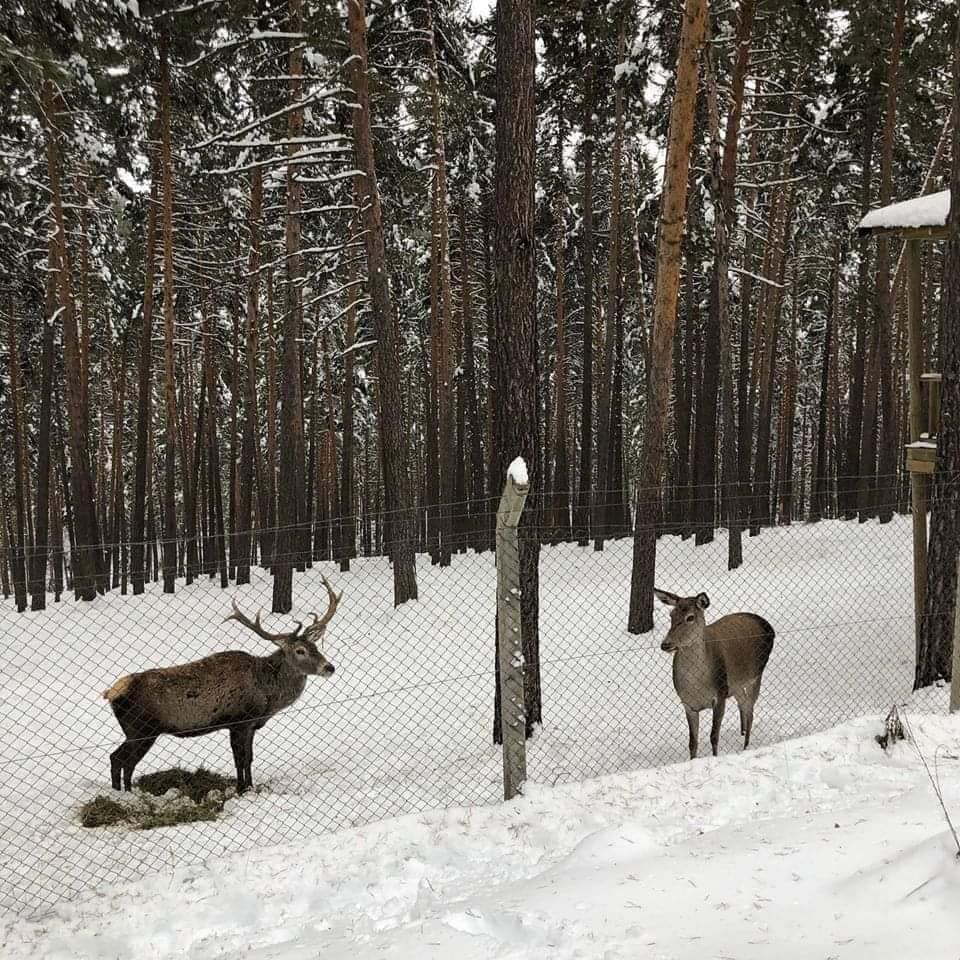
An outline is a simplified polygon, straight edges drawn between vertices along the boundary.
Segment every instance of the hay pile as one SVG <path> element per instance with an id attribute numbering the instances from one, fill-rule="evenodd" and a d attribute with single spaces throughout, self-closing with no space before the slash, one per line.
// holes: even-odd
<path id="1" fill-rule="evenodd" d="M 235 795 L 235 781 L 201 768 L 192 773 L 178 767 L 145 775 L 135 781 L 133 792 L 109 796 L 99 795 L 82 806 L 80 813 L 80 824 L 91 828 L 123 824 L 133 829 L 148 829 L 217 819 L 224 809 L 226 802 Z"/>

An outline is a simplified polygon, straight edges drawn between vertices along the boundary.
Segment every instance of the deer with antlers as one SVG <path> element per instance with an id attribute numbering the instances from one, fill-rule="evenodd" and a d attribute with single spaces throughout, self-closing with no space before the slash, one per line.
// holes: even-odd
<path id="1" fill-rule="evenodd" d="M 334 668 L 317 648 L 341 598 L 322 577 L 328 596 L 328 607 L 322 618 L 312 612 L 313 623 L 305 629 L 299 621 L 291 633 L 271 633 L 261 626 L 259 611 L 252 621 L 232 602 L 233 611 L 224 621 L 235 620 L 278 647 L 272 654 L 259 657 L 240 651 L 220 652 L 190 663 L 129 674 L 118 679 L 102 696 L 108 701 L 127 739 L 110 755 L 112 787 L 118 789 L 130 790 L 134 770 L 162 733 L 182 738 L 203 735 L 228 728 L 236 770 L 238 793 L 252 786 L 251 772 L 254 734 L 275 714 L 294 703 L 304 691 L 307 675 L 333 676 Z"/>

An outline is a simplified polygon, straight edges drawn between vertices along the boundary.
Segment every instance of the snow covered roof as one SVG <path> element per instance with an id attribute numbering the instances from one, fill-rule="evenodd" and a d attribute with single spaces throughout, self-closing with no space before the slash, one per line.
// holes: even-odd
<path id="1" fill-rule="evenodd" d="M 939 192 L 918 197 L 885 206 L 868 212 L 859 223 L 857 232 L 861 235 L 878 232 L 922 231 L 924 235 L 934 236 L 944 235 L 950 206 L 950 190 L 944 190 Z"/>

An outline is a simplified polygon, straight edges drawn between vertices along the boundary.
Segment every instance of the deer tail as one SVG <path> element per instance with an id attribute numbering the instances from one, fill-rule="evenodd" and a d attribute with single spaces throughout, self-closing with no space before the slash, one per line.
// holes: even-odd
<path id="1" fill-rule="evenodd" d="M 102 692 L 102 697 L 112 703 L 116 700 L 124 696 L 128 693 L 134 677 L 133 675 L 125 675 L 119 679 L 110 687 Z"/>

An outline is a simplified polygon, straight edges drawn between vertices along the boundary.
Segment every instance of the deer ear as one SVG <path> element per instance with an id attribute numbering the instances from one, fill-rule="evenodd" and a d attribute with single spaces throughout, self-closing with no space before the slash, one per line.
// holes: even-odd
<path id="1" fill-rule="evenodd" d="M 695 599 L 696 604 L 700 609 L 704 610 L 709 607 L 710 603 L 709 596 L 705 593 L 701 592 Z"/>
<path id="2" fill-rule="evenodd" d="M 653 592 L 655 597 L 660 600 L 664 604 L 670 606 L 674 606 L 679 602 L 679 598 L 677 595 L 664 591 L 655 588 Z"/>

